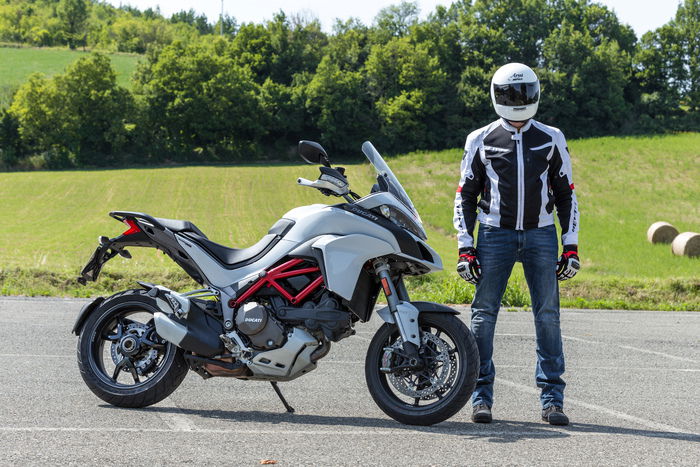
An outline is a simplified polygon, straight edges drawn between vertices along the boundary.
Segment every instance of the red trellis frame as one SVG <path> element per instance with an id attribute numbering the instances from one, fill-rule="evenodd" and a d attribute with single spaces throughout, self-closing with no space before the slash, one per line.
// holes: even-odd
<path id="1" fill-rule="evenodd" d="M 291 304 L 296 304 L 300 302 L 323 285 L 324 281 L 322 275 L 315 279 L 296 295 L 292 295 L 276 281 L 286 278 L 299 276 L 321 271 L 318 267 L 309 267 L 298 269 L 292 269 L 305 261 L 302 259 L 292 259 L 267 272 L 265 276 L 261 278 L 256 282 L 237 299 L 234 304 L 237 307 L 243 303 L 263 287 L 272 287 L 279 291 Z"/>

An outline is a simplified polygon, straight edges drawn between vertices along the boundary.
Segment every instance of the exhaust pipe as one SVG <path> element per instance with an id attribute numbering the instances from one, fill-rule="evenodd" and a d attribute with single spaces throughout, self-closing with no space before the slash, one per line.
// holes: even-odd
<path id="1" fill-rule="evenodd" d="M 160 312 L 153 313 L 156 331 L 162 338 L 187 351 L 207 357 L 219 355 L 224 352 L 224 346 L 219 336 L 223 333 L 223 328 L 214 319 L 209 317 L 195 306 L 191 306 L 187 320 Z"/>
<path id="2" fill-rule="evenodd" d="M 166 340 L 178 346 L 181 344 L 187 335 L 188 331 L 186 327 L 180 324 L 175 322 L 161 312 L 154 313 L 154 318 L 156 330 L 159 335 Z"/>

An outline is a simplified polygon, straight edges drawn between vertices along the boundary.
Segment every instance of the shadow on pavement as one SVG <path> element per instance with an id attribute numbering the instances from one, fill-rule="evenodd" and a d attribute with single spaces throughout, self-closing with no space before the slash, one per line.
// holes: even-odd
<path id="1" fill-rule="evenodd" d="M 459 436 L 496 442 L 509 443 L 532 438 L 565 438 L 578 434 L 598 434 L 638 436 L 700 442 L 700 435 L 693 433 L 658 431 L 595 424 L 575 423 L 565 427 L 554 427 L 544 423 L 502 420 L 496 420 L 489 425 L 466 422 L 453 422 L 449 421 L 430 427 L 404 425 L 389 419 L 354 416 L 332 416 L 279 412 L 210 410 L 169 407 L 152 407 L 141 409 L 119 409 L 113 406 L 103 405 L 102 407 L 120 410 L 134 410 L 157 413 L 174 413 L 238 423 L 292 424 L 313 427 L 325 426 L 332 427 L 344 426 L 348 427 L 390 429 Z"/>

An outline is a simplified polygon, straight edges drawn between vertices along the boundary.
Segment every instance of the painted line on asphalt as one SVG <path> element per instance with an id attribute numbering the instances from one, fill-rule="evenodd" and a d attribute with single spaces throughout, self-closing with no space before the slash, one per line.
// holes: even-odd
<path id="1" fill-rule="evenodd" d="M 491 436 L 507 437 L 512 435 L 517 438 L 524 436 L 553 438 L 554 437 L 591 437 L 620 436 L 612 426 L 610 432 L 590 432 L 576 431 L 574 426 L 567 428 L 554 428 L 543 423 L 542 429 L 535 431 L 521 431 L 515 428 L 511 430 L 490 430 L 479 427 L 471 431 L 462 430 L 458 431 L 433 431 L 398 429 L 386 429 L 368 430 L 364 429 L 350 430 L 338 430 L 332 427 L 327 430 L 310 430 L 288 429 L 279 430 L 263 429 L 214 429 L 206 428 L 188 432 L 188 435 L 202 434 L 207 435 L 215 434 L 299 436 L 403 436 L 421 436 L 436 437 L 455 436 L 459 437 L 470 436 L 481 439 Z M 183 431 L 167 428 L 102 427 L 16 427 L 0 426 L 0 432 L 25 432 L 74 433 L 181 433 Z M 700 435 L 686 432 L 674 432 L 672 439 L 695 439 L 700 440 Z M 664 430 L 660 430 L 657 437 L 668 438 L 668 433 Z M 651 436 L 647 432 L 644 436 Z"/>
<path id="2" fill-rule="evenodd" d="M 624 349 L 632 350 L 645 353 L 662 356 L 668 358 L 674 359 L 680 361 L 695 363 L 699 363 L 696 360 L 684 357 L 681 357 L 661 352 L 624 345 L 617 345 Z"/>
<path id="3" fill-rule="evenodd" d="M 623 349 L 636 351 L 660 356 L 680 361 L 694 363 L 698 363 L 698 361 L 690 358 L 682 357 L 662 352 L 649 350 L 631 346 L 619 344 L 602 342 L 600 341 L 592 340 L 566 335 L 562 335 L 563 339 L 589 344 L 602 345 L 612 345 Z M 496 336 L 522 337 L 535 338 L 534 334 L 503 333 L 496 333 Z"/>
<path id="4" fill-rule="evenodd" d="M 666 371 L 691 372 L 700 372 L 700 369 L 674 368 L 644 367 L 611 366 L 604 367 L 602 366 L 575 366 L 570 369 L 581 370 L 610 370 L 617 371 L 621 370 L 626 371 Z M 337 360 L 321 360 L 321 365 L 330 364 L 364 365 L 365 362 L 361 361 Z M 517 365 L 499 364 L 498 368 L 528 369 L 532 367 L 532 365 Z"/>
<path id="5" fill-rule="evenodd" d="M 498 336 L 518 337 L 526 337 L 533 338 L 535 337 L 534 333 L 532 334 L 512 333 L 496 333 L 493 335 Z"/>
<path id="6" fill-rule="evenodd" d="M 607 370 L 620 371 L 618 370 L 627 371 L 668 371 L 691 372 L 700 372 L 700 369 L 676 368 L 648 367 L 638 367 L 616 366 L 577 366 L 571 365 L 570 370 Z M 499 364 L 497 368 L 509 368 L 528 369 L 533 367 L 533 365 L 515 365 Z"/>
<path id="7" fill-rule="evenodd" d="M 536 337 L 534 333 L 530 334 L 516 333 L 495 333 L 495 336 L 519 337 L 531 338 L 533 339 Z M 562 335 L 562 339 L 568 339 L 574 341 L 586 343 L 591 344 L 602 344 L 602 342 L 564 335 Z"/>
<path id="8" fill-rule="evenodd" d="M 194 421 L 175 405 L 169 407 L 167 406 L 170 412 L 159 412 L 158 415 L 172 431 L 181 432 L 191 432 L 200 431 L 194 423 Z M 154 406 L 158 408 L 158 405 Z"/>
<path id="9" fill-rule="evenodd" d="M 689 433 L 683 429 L 669 425 L 656 422 L 619 411 L 607 408 L 599 405 L 593 404 L 577 399 L 565 397 L 566 404 L 582 407 L 597 412 L 602 413 L 632 422 L 654 430 L 666 432 L 679 433 L 687 433 L 693 436 L 700 436 L 700 434 L 694 433 Z M 497 381 L 520 391 L 539 396 L 541 391 L 523 384 L 507 380 L 497 377 Z"/>
<path id="10" fill-rule="evenodd" d="M 60 354 L 54 355 L 29 354 L 0 354 L 0 358 L 75 358 L 75 355 L 64 355 Z"/>
<path id="11" fill-rule="evenodd" d="M 565 335 L 562 335 L 562 338 L 570 340 L 577 342 L 580 342 L 590 344 L 604 344 L 603 342 L 586 339 L 582 338 Z M 611 344 L 614 345 L 618 345 L 616 344 Z"/>

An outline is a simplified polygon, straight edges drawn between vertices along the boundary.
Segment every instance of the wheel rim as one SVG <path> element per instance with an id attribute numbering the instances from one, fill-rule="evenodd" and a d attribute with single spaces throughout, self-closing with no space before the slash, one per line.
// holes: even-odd
<path id="1" fill-rule="evenodd" d="M 461 361 L 454 336 L 439 325 L 425 323 L 420 326 L 421 344 L 420 353 L 424 363 L 424 368 L 419 370 L 404 369 L 389 374 L 379 371 L 381 384 L 395 402 L 407 409 L 424 409 L 433 408 L 443 403 L 455 391 L 457 378 L 466 362 Z M 397 368 L 407 363 L 407 358 L 403 356 L 401 351 L 402 339 L 396 330 L 385 341 L 384 350 L 380 363 L 381 367 Z"/>
<path id="2" fill-rule="evenodd" d="M 121 307 L 104 315 L 95 326 L 89 353 L 90 366 L 99 379 L 112 388 L 122 390 L 139 388 L 158 378 L 173 357 L 176 347 L 162 339 L 156 332 L 152 312 L 141 307 Z"/>

